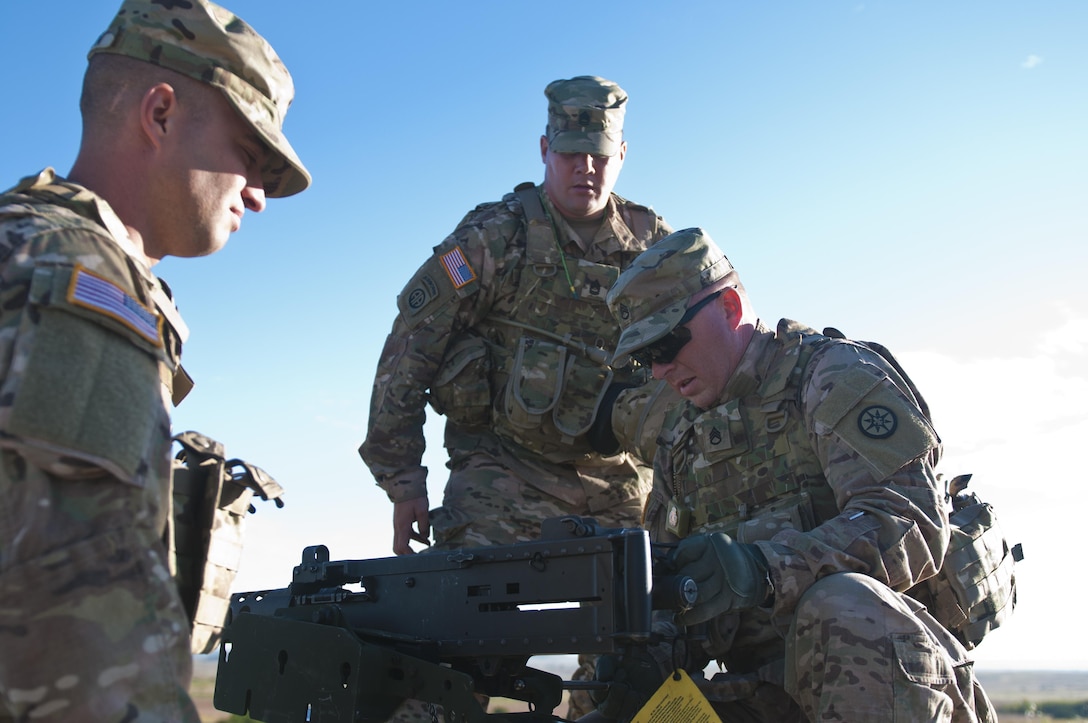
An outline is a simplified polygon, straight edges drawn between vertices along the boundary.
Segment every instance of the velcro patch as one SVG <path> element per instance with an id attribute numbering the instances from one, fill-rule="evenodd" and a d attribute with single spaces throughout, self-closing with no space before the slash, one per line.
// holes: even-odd
<path id="1" fill-rule="evenodd" d="M 441 256 L 441 262 L 455 289 L 460 289 L 476 279 L 476 275 L 463 254 L 459 246 Z"/>
<path id="2" fill-rule="evenodd" d="M 119 322 L 156 346 L 162 347 L 162 319 L 157 310 L 146 307 L 113 282 L 89 271 L 81 266 L 77 266 L 69 284 L 67 299 L 71 304 L 101 313 Z"/>

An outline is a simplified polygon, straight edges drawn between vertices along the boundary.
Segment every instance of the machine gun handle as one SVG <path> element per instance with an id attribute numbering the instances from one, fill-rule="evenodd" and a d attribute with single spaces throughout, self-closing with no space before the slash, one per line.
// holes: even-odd
<path id="1" fill-rule="evenodd" d="M 694 605 L 698 597 L 698 588 L 696 582 L 690 576 L 670 575 L 654 576 L 651 597 L 653 610 L 671 610 L 679 612 L 690 610 Z"/>

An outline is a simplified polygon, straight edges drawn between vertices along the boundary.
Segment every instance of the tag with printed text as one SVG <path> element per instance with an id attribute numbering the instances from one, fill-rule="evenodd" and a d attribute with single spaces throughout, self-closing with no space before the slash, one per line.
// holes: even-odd
<path id="1" fill-rule="evenodd" d="M 632 723 L 720 723 L 720 719 L 706 698 L 684 670 L 678 670 L 671 674 L 632 720 Z"/>

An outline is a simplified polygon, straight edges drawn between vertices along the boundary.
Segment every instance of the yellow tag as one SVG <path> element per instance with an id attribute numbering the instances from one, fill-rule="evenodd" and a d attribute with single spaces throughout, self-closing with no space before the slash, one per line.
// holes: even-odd
<path id="1" fill-rule="evenodd" d="M 636 714 L 631 723 L 720 723 L 720 719 L 708 701 L 685 671 L 679 669 L 669 676 L 641 710 Z"/>

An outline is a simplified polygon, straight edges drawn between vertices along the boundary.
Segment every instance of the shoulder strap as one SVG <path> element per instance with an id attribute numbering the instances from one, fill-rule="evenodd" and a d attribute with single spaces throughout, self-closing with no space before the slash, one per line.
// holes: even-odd
<path id="1" fill-rule="evenodd" d="M 657 235 L 659 230 L 659 218 L 652 208 L 632 202 L 625 198 L 613 193 L 613 197 L 620 211 L 625 223 L 637 239 L 649 245 Z"/>
<path id="2" fill-rule="evenodd" d="M 554 267 L 558 266 L 561 262 L 554 230 L 541 202 L 537 188 L 532 182 L 524 182 L 515 187 L 514 191 L 521 203 L 527 226 L 527 260 L 541 276 L 549 276 L 555 273 Z M 548 267 L 553 267 L 550 273 L 540 273 Z"/>

